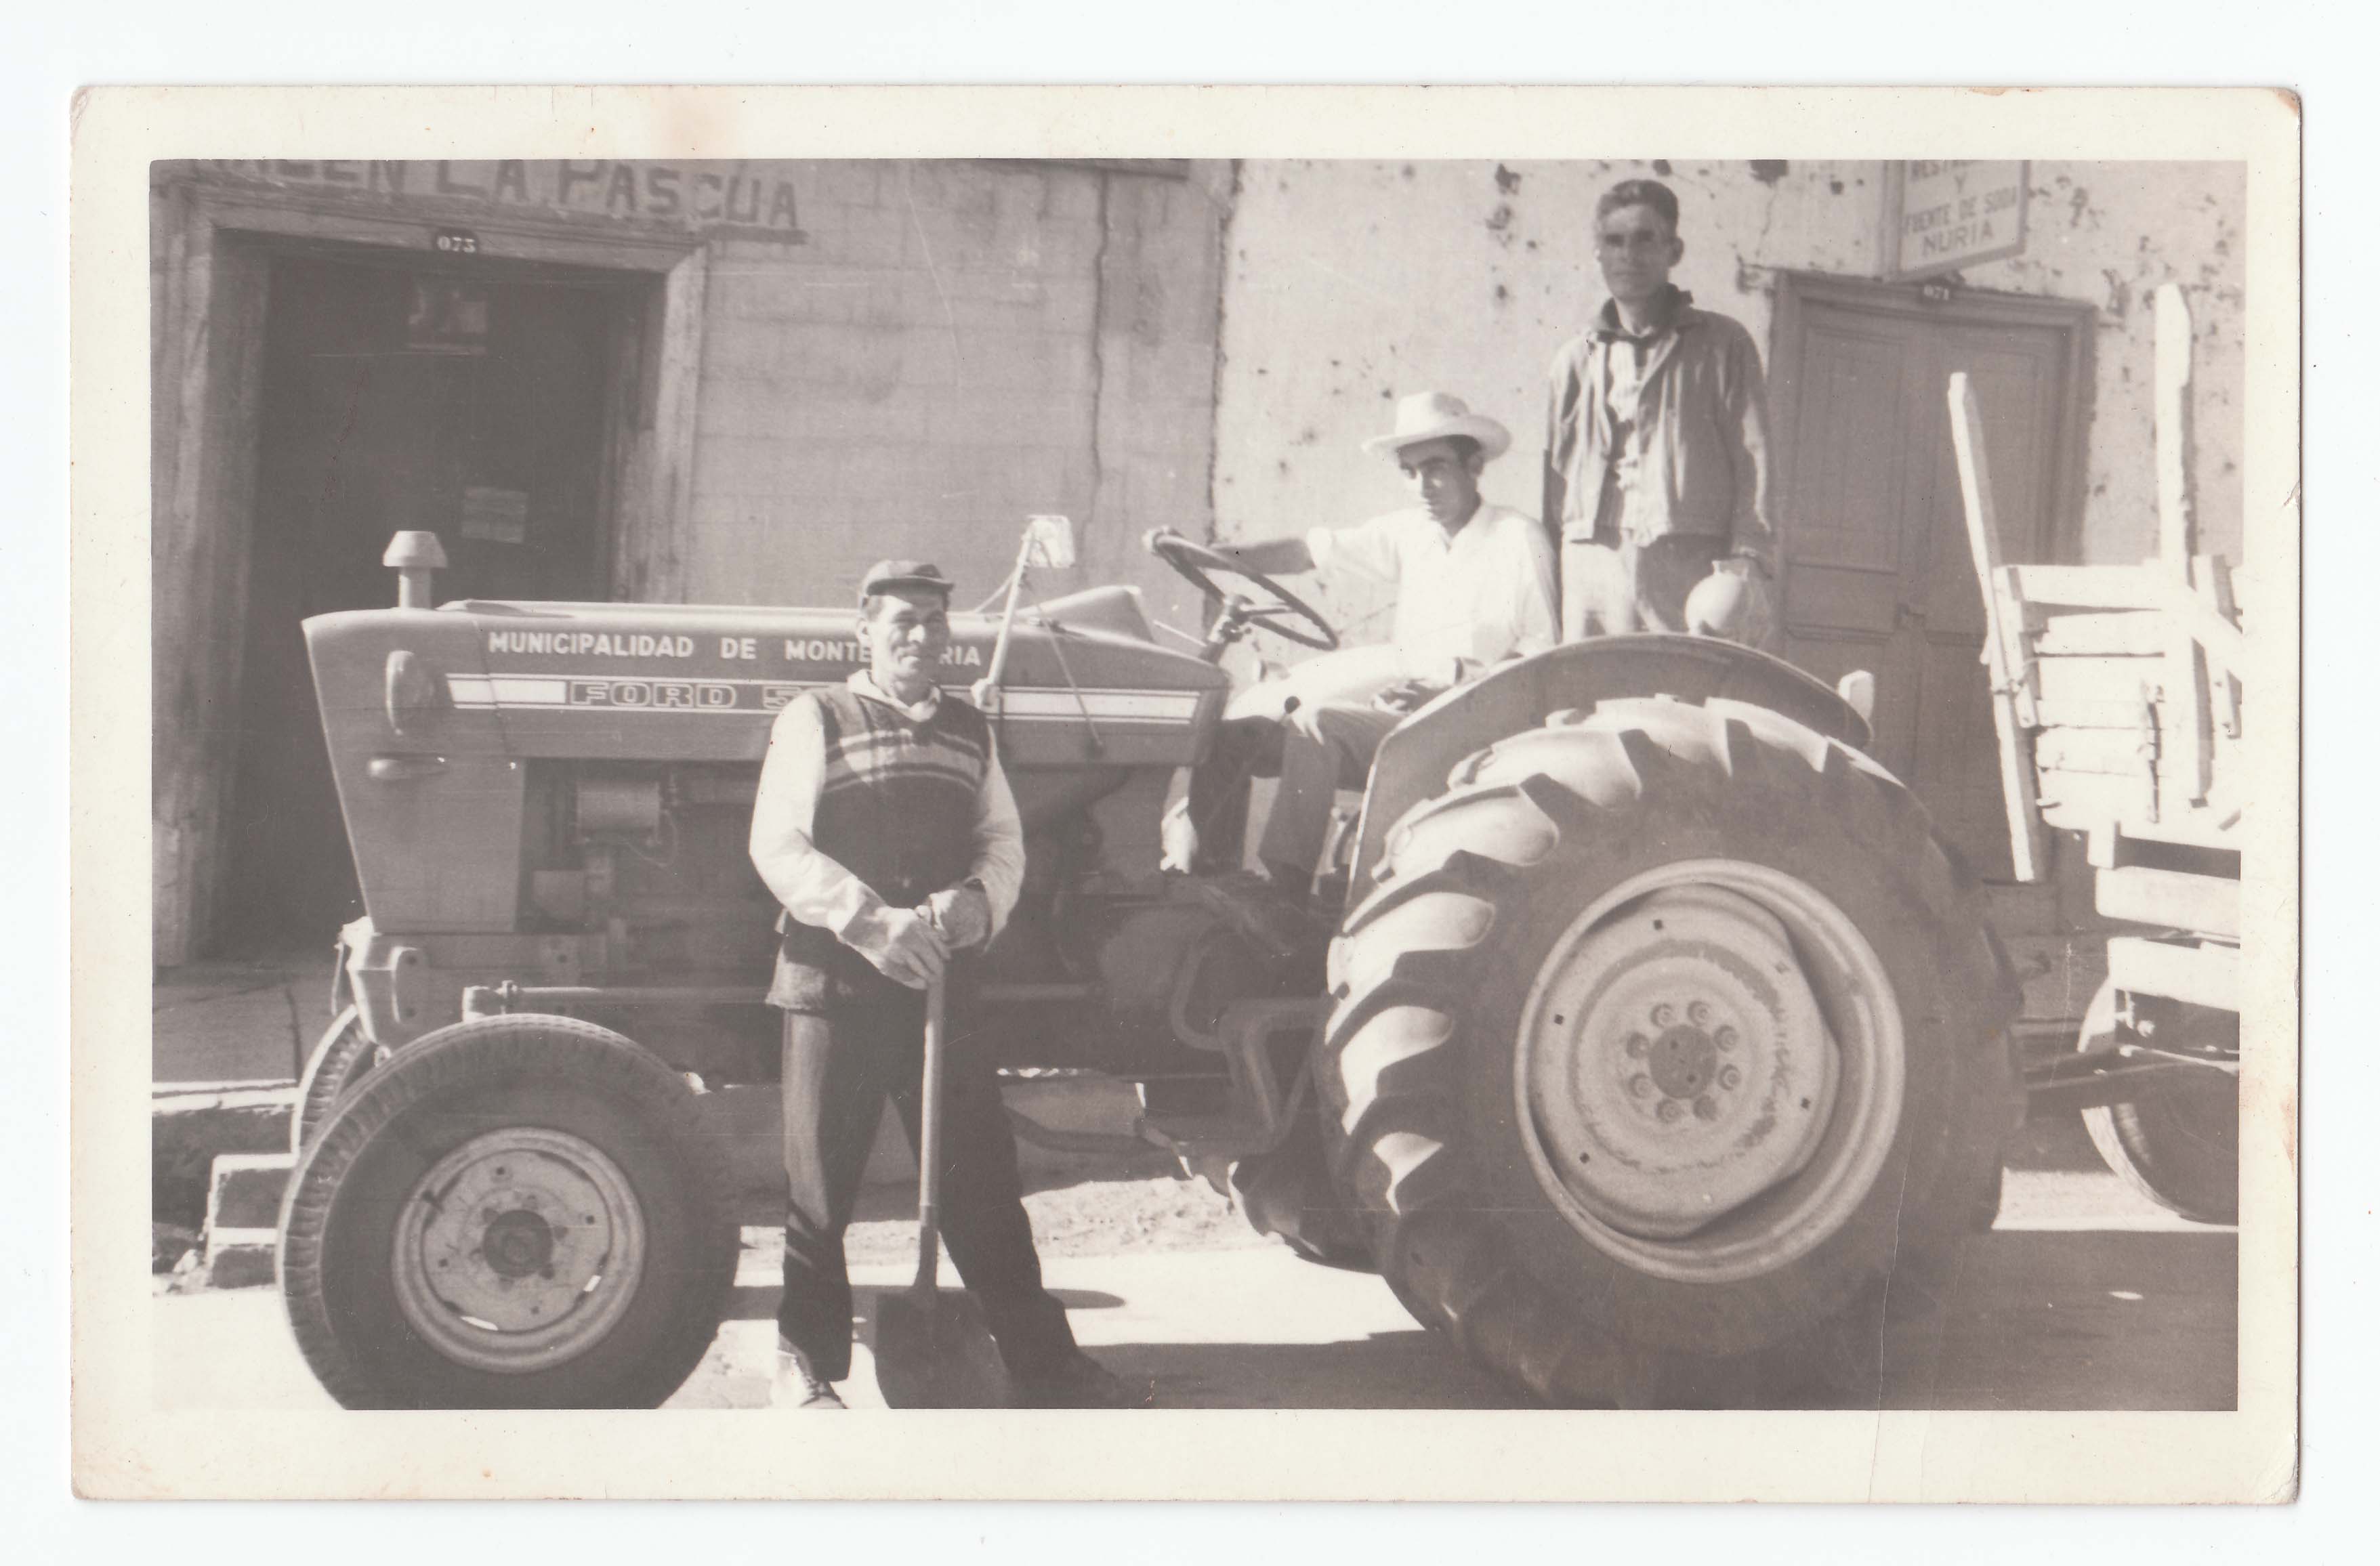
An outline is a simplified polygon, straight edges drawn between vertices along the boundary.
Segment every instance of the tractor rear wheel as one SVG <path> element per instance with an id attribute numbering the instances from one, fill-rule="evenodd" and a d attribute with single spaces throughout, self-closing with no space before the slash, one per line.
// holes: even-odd
<path id="1" fill-rule="evenodd" d="M 625 1037 L 580 1021 L 547 1016 L 504 1016 L 463 1022 L 421 1038 L 370 1073 L 301 1157 L 284 1200 L 279 1260 L 285 1303 L 299 1347 L 324 1388 L 347 1408 L 650 1407 L 682 1384 L 713 1341 L 733 1276 L 737 1243 L 722 1169 L 700 1128 L 690 1089 L 658 1059 Z"/>
<path id="2" fill-rule="evenodd" d="M 2133 1100 L 2082 1111 L 2088 1135 L 2108 1168 L 2141 1196 L 2192 1221 L 2228 1225 L 2238 1221 L 2238 1088 L 2235 1075 L 2210 1068 L 2168 1079 Z M 2077 1048 L 2088 1051 L 2116 1029 L 2117 991 L 2111 983 L 2103 985 L 2086 1013 Z M 2227 1029 L 2230 1053 L 2238 1054 L 2237 1014 L 2192 1010 L 2192 1022 L 2211 1029 Z"/>
<path id="3" fill-rule="evenodd" d="M 2008 967 L 1984 926 L 1979 897 L 1906 789 L 1856 753 L 1760 707 L 1616 700 L 1500 742 L 1457 766 L 1446 793 L 1414 808 L 1390 831 L 1376 889 L 1350 917 L 1331 954 L 1332 1013 L 1319 1069 L 1339 1172 L 1367 1216 L 1375 1259 L 1410 1309 L 1484 1365 L 1551 1403 L 1682 1407 L 1872 1400 L 1886 1316 L 1930 1305 L 1991 1190 L 2017 1095 L 2004 1029 L 2016 1000 Z"/>

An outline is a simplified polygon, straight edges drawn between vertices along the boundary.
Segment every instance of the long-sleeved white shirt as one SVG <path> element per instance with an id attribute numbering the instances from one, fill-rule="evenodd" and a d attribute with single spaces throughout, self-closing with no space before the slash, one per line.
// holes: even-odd
<path id="1" fill-rule="evenodd" d="M 790 917 L 803 923 L 826 928 L 848 942 L 854 923 L 882 905 L 880 899 L 848 868 L 817 847 L 811 836 L 825 763 L 824 734 L 815 702 L 795 699 L 775 720 L 759 785 L 749 841 L 749 853 L 764 882 Z M 1026 864 L 1021 819 L 994 747 L 989 753 L 976 804 L 971 875 L 983 883 L 990 907 L 995 935 L 1016 905 Z M 942 698 L 938 689 L 919 704 L 904 704 L 880 689 L 864 670 L 851 674 L 847 686 L 863 698 L 887 704 L 917 722 L 930 719 Z"/>
<path id="2" fill-rule="evenodd" d="M 1442 679 L 1451 657 L 1486 665 L 1546 650 L 1560 638 L 1555 609 L 1555 564 L 1550 543 L 1536 520 L 1510 508 L 1482 503 L 1466 524 L 1451 536 L 1420 506 L 1392 513 L 1350 528 L 1311 529 L 1305 538 L 1317 568 L 1326 572 L 1344 566 L 1398 586 L 1392 638 L 1408 674 Z"/>

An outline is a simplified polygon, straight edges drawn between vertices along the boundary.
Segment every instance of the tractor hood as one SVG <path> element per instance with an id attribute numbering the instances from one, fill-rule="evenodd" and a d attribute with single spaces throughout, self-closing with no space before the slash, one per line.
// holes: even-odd
<path id="1" fill-rule="evenodd" d="M 515 757 L 675 760 L 759 760 L 776 712 L 803 689 L 841 683 L 867 662 L 856 632 L 856 609 L 464 601 L 431 611 L 356 611 L 310 619 L 305 627 L 326 718 L 346 710 L 403 722 L 395 659 L 407 654 L 402 702 L 449 718 L 492 717 L 505 754 Z M 1157 646 L 1135 589 L 1111 586 L 1019 610 L 1000 691 L 989 705 L 1008 767 L 1184 765 L 1200 753 L 1229 692 L 1224 672 L 1189 654 Z M 941 685 L 963 696 L 990 671 L 1000 625 L 996 615 L 954 613 Z"/>

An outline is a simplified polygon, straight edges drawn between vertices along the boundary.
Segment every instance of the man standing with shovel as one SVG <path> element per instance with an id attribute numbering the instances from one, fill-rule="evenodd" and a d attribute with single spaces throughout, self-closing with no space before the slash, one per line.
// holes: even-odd
<path id="1" fill-rule="evenodd" d="M 938 1120 L 942 1231 L 970 1296 L 948 1301 L 929 1293 L 880 1315 L 877 1352 L 889 1402 L 979 1404 L 999 1401 L 986 1331 L 997 1343 L 1011 1402 L 1022 1406 L 1121 1406 L 1143 1400 L 1075 1346 L 1062 1305 L 1043 1288 L 1018 1174 L 1014 1145 L 990 1061 L 962 1047 L 949 1051 L 938 1115 L 925 1116 L 925 1033 L 941 1031 L 940 999 L 953 955 L 989 941 L 1015 904 L 1026 866 L 1021 824 L 982 713 L 936 686 L 948 637 L 949 580 L 931 564 L 885 560 L 861 582 L 858 635 L 870 664 L 842 686 L 803 693 L 778 716 L 760 778 L 749 844 L 753 862 L 781 905 L 781 946 L 769 1001 L 784 1012 L 783 1101 L 789 1195 L 774 1403 L 807 1409 L 843 1409 L 833 1385 L 850 1373 L 853 1305 L 842 1243 L 887 1095 L 924 1159 L 920 1121 Z"/>

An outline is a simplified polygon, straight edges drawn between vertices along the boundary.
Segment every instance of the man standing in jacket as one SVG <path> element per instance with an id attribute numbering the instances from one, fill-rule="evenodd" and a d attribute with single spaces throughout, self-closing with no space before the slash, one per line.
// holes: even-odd
<path id="1" fill-rule="evenodd" d="M 1594 245 L 1610 295 L 1590 330 L 1561 346 L 1549 371 L 1544 517 L 1560 549 L 1563 639 L 1636 630 L 1685 631 L 1685 600 L 1694 585 L 1716 569 L 1747 576 L 1755 589 L 1774 577 L 1775 538 L 1771 520 L 1767 408 L 1760 358 L 1748 332 L 1730 317 L 1699 309 L 1668 279 L 1683 254 L 1675 193 L 1656 180 L 1630 179 L 1612 188 L 1596 204 Z"/>
<path id="2" fill-rule="evenodd" d="M 945 973 L 954 954 L 989 941 L 1016 904 L 1026 864 L 1020 819 L 982 713 L 939 689 L 952 584 L 929 564 L 885 560 L 863 577 L 858 634 L 870 663 L 842 686 L 803 692 L 776 719 L 760 777 L 748 844 L 753 862 L 781 906 L 781 948 L 768 1001 L 783 1010 L 783 1147 L 789 1187 L 774 1403 L 818 1411 L 844 1407 L 832 1386 L 850 1372 L 853 1306 L 843 1243 L 884 1101 L 891 1097 L 915 1146 L 919 1131 L 924 988 Z M 1043 1288 L 1008 1123 L 991 1062 L 955 1028 L 946 1070 L 943 1237 L 997 1343 L 1020 1405 L 1111 1407 L 1142 1400 L 1075 1346 L 1062 1305 Z"/>

